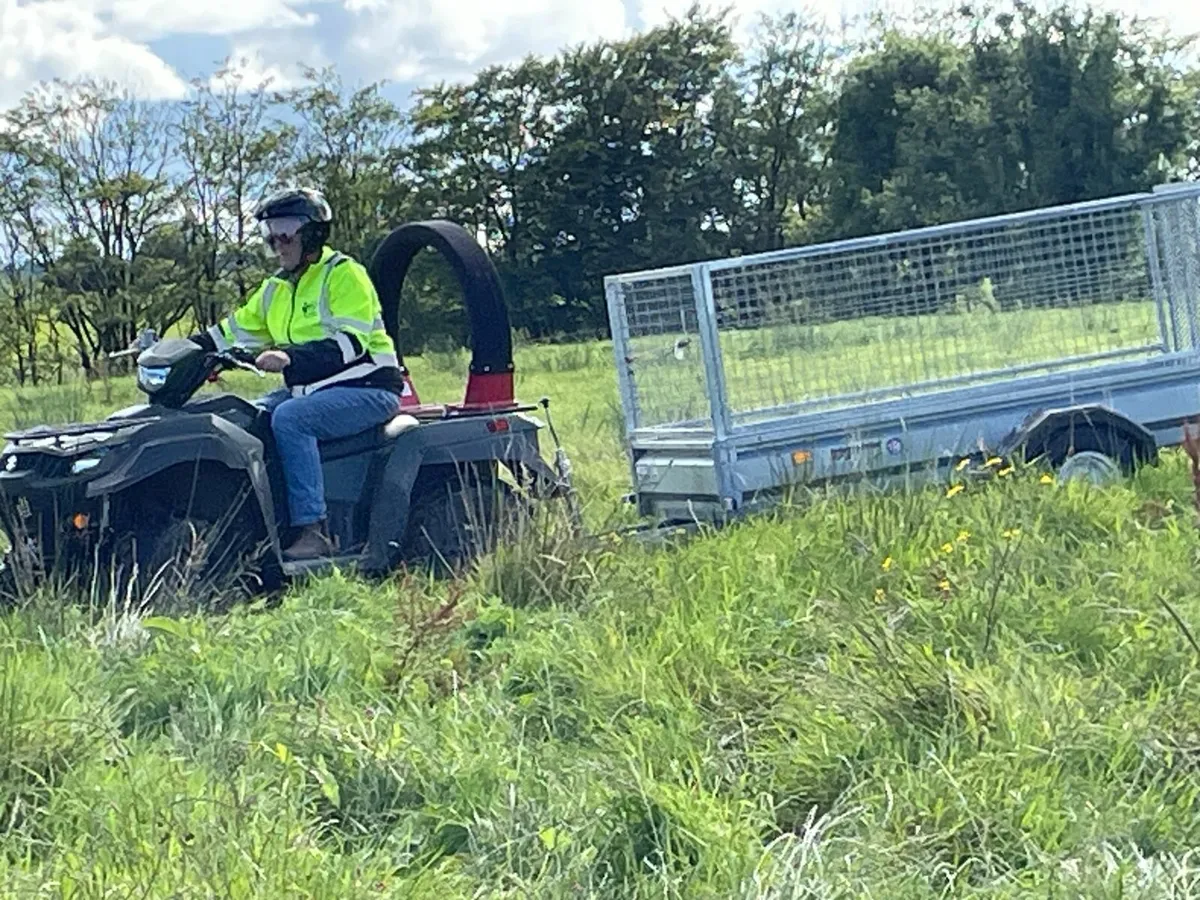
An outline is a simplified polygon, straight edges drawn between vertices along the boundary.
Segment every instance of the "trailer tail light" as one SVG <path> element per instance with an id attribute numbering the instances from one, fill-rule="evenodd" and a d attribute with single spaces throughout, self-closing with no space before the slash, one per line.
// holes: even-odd
<path id="1" fill-rule="evenodd" d="M 496 419 L 492 419 L 487 422 L 487 427 L 488 431 L 493 433 L 502 432 L 508 432 L 510 425 L 508 418 L 498 418 Z"/>

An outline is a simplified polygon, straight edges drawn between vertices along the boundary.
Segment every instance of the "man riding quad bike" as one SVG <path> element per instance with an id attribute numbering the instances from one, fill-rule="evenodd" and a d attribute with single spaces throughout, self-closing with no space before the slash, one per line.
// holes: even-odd
<path id="1" fill-rule="evenodd" d="M 194 581 L 213 586 L 250 567 L 259 588 L 333 565 L 349 564 L 364 574 L 383 574 L 409 562 L 451 568 L 493 545 L 503 526 L 537 499 L 566 496 L 574 507 L 565 454 L 559 449 L 553 469 L 541 458 L 534 407 L 514 399 L 511 330 L 497 272 L 479 244 L 460 226 L 437 220 L 404 224 L 385 236 L 367 268 L 327 247 L 330 207 L 316 191 L 287 191 L 269 198 L 258 211 L 261 227 L 281 266 L 242 306 L 208 331 L 185 338 L 148 339 L 139 349 L 137 383 L 149 402 L 113 413 L 100 422 L 39 427 L 11 433 L 0 457 L 0 522 L 9 546 L 0 569 L 0 595 L 14 595 L 58 572 L 122 592 L 132 586 L 145 595 L 149 582 L 188 567 Z M 457 277 L 470 327 L 472 357 L 461 403 L 422 403 L 398 352 L 400 291 L 414 255 L 428 247 L 444 257 Z M 281 373 L 285 385 L 253 402 L 231 393 L 196 393 L 226 369 Z"/>
<path id="2" fill-rule="evenodd" d="M 283 554 L 285 560 L 308 559 L 329 554 L 333 549 L 328 536 L 318 441 L 342 438 L 398 416 L 405 386 L 395 347 L 384 326 L 379 298 L 365 266 L 326 245 L 333 216 L 330 206 L 320 192 L 292 188 L 269 197 L 255 210 L 265 242 L 275 253 L 280 269 L 253 292 L 245 304 L 207 331 L 190 338 L 206 350 L 260 349 L 254 364 L 265 372 L 282 373 L 285 385 L 258 401 L 271 415 L 271 428 L 282 465 L 291 525 L 300 532 Z"/>

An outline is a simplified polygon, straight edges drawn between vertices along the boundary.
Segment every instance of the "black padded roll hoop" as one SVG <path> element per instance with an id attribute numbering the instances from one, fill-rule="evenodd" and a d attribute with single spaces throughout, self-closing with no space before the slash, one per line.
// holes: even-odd
<path id="1" fill-rule="evenodd" d="M 461 288 L 469 322 L 472 356 L 470 371 L 474 374 L 506 373 L 513 370 L 510 324 L 499 276 L 489 256 L 463 227 L 445 220 L 428 220 L 403 224 L 390 232 L 373 255 L 368 270 L 381 301 L 385 326 L 400 355 L 399 306 L 401 290 L 412 260 L 419 251 L 428 247 L 440 253 L 452 267 Z"/>

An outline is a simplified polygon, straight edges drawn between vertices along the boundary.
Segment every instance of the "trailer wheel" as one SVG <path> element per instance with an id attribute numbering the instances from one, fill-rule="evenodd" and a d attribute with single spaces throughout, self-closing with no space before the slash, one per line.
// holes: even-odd
<path id="1" fill-rule="evenodd" d="M 1156 462 L 1158 449 L 1154 436 L 1141 425 L 1110 409 L 1099 406 L 1081 406 L 1068 409 L 1045 411 L 1026 422 L 1002 443 L 1001 449 L 1005 454 L 1019 449 L 1026 462 L 1038 461 L 1057 473 L 1060 481 L 1086 479 L 1095 483 L 1108 483 L 1122 476 L 1130 476 L 1142 465 Z"/>
<path id="2" fill-rule="evenodd" d="M 1086 481 L 1095 485 L 1109 484 L 1132 475 L 1145 458 L 1145 454 L 1132 437 L 1120 429 L 1105 425 L 1093 426 L 1072 422 L 1048 435 L 1044 445 L 1044 459 L 1056 471 L 1058 482 Z"/>
<path id="3" fill-rule="evenodd" d="M 1097 486 L 1113 483 L 1122 477 L 1122 467 L 1116 460 L 1106 454 L 1091 450 L 1085 450 L 1069 456 L 1058 468 L 1058 482 L 1064 484 L 1071 481 L 1086 481 Z"/>

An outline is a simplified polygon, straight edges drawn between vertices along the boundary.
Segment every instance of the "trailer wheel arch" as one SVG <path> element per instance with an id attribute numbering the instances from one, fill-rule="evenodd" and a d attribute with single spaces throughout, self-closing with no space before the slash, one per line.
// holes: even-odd
<path id="1" fill-rule="evenodd" d="M 1117 463 L 1123 475 L 1131 475 L 1139 466 L 1157 463 L 1158 446 L 1154 435 L 1140 424 L 1109 408 L 1101 406 L 1080 406 L 1040 413 L 1020 429 L 1014 442 L 1028 462 L 1041 460 L 1054 469 L 1060 469 L 1073 455 L 1085 452 L 1102 454 Z"/>

